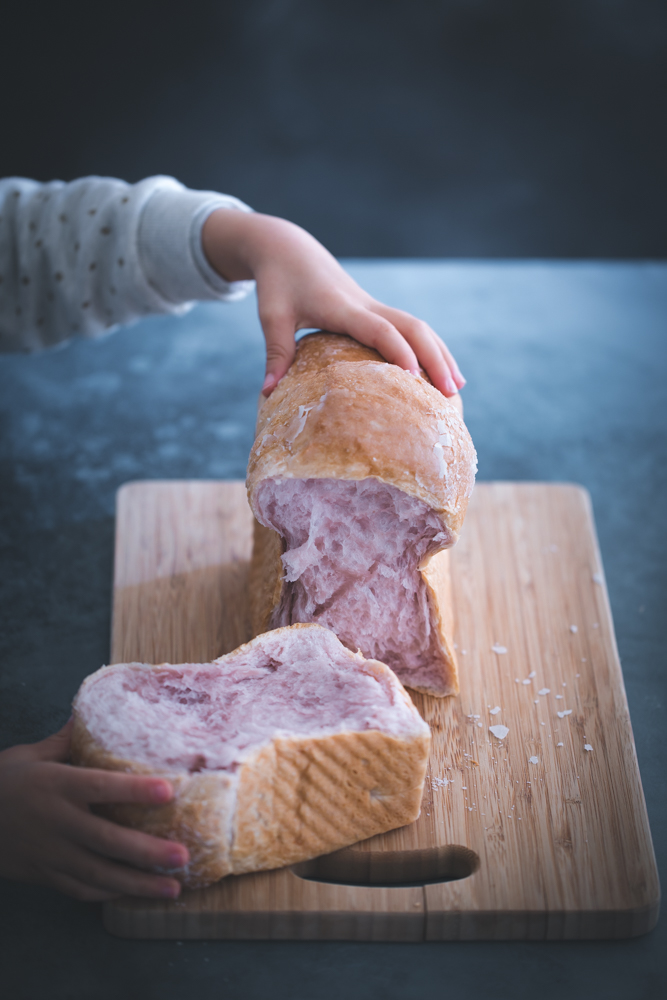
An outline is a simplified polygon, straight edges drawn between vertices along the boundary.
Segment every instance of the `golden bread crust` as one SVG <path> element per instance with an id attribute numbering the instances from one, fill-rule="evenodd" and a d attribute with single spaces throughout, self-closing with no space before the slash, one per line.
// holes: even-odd
<path id="1" fill-rule="evenodd" d="M 276 739 L 244 765 L 240 777 L 231 870 L 236 873 L 280 867 L 336 850 L 344 846 L 414 821 L 418 817 L 430 739 L 422 734 L 409 741 L 397 739 L 376 730 L 362 733 L 346 733 L 311 739 Z"/>
<path id="2" fill-rule="evenodd" d="M 426 503 L 437 514 L 456 540 L 464 518 L 475 475 L 475 451 L 458 409 L 428 382 L 382 360 L 339 360 L 340 354 L 356 350 L 337 335 L 313 334 L 300 341 L 295 362 L 259 413 L 256 439 L 250 454 L 246 484 L 252 508 L 255 485 L 267 478 L 330 479 L 361 480 L 374 477 Z M 439 440 L 446 431 L 451 445 L 438 448 Z"/>

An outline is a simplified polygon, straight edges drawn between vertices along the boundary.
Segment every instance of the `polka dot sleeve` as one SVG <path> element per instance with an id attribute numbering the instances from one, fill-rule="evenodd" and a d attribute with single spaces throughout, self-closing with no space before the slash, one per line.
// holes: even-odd
<path id="1" fill-rule="evenodd" d="M 201 229 L 207 216 L 218 207 L 250 211 L 249 207 L 231 196 L 189 190 L 170 177 L 153 177 L 134 185 L 110 178 L 87 177 L 68 184 L 56 181 L 44 185 L 22 178 L 0 179 L 0 351 L 31 351 L 54 345 L 76 335 L 94 336 L 151 313 L 184 313 L 199 299 L 231 300 L 244 296 L 254 286 L 252 282 L 227 283 L 209 266 L 201 247 Z"/>

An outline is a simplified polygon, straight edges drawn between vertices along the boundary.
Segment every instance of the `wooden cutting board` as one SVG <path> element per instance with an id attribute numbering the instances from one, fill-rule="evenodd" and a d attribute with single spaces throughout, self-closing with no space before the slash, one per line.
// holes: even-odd
<path id="1" fill-rule="evenodd" d="M 456 631 L 461 678 L 461 697 L 441 699 L 415 694 L 414 700 L 433 731 L 433 745 L 420 818 L 414 824 L 294 868 L 227 878 L 207 890 L 187 892 L 175 903 L 126 898 L 105 905 L 105 927 L 115 934 L 139 938 L 236 938 L 398 940 L 622 938 L 642 934 L 655 926 L 659 905 L 659 885 L 614 632 L 588 494 L 578 486 L 535 483 L 489 483 L 476 486 L 461 538 L 450 557 Z M 138 482 L 123 487 L 118 494 L 112 662 L 206 661 L 231 650 L 248 638 L 245 589 L 253 520 L 241 482 Z M 509 729 L 502 740 L 489 730 L 500 723 Z"/>

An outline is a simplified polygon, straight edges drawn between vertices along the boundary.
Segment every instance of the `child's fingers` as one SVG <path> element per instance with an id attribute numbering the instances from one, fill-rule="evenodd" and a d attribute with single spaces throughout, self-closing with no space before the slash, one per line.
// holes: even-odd
<path id="1" fill-rule="evenodd" d="M 418 354 L 423 350 L 429 352 L 434 344 L 442 356 L 456 385 L 461 389 L 465 384 L 465 379 L 461 373 L 456 361 L 446 344 L 442 340 L 428 324 L 401 310 L 385 306 L 381 303 L 375 303 L 373 308 L 381 314 L 386 316 L 412 344 Z"/>
<path id="2" fill-rule="evenodd" d="M 84 804 L 121 803 L 159 804 L 170 801 L 173 796 L 172 786 L 166 779 L 91 768 L 67 768 L 66 773 L 61 776 L 68 796 L 71 800 Z"/>
<path id="3" fill-rule="evenodd" d="M 184 867 L 190 856 L 186 847 L 173 841 L 159 838 L 140 831 L 125 827 L 104 818 L 77 810 L 77 816 L 71 817 L 69 835 L 78 843 L 97 854 L 120 861 L 127 862 L 140 868 L 152 868 L 157 866 L 166 869 L 176 869 Z"/>
<path id="4" fill-rule="evenodd" d="M 454 395 L 458 392 L 458 388 L 453 378 L 452 373 L 446 358 L 435 338 L 419 328 L 415 321 L 415 325 L 404 325 L 401 331 L 412 344 L 421 364 L 429 376 L 434 386 L 447 397 Z"/>
<path id="5" fill-rule="evenodd" d="M 419 361 L 436 387 L 447 396 L 455 395 L 465 382 L 449 350 L 431 328 L 424 322 L 402 311 L 378 303 L 373 307 L 376 312 L 390 320 L 393 324 L 411 345 Z"/>
<path id="6" fill-rule="evenodd" d="M 262 392 L 267 397 L 286 373 L 293 360 L 295 352 L 295 335 L 296 327 L 293 314 L 289 311 L 277 310 L 263 310 L 260 306 L 260 319 L 266 342 L 266 372 Z"/>
<path id="7" fill-rule="evenodd" d="M 154 898 L 176 898 L 180 892 L 180 884 L 174 879 L 164 876 L 147 873 L 108 860 L 75 845 L 67 845 L 51 870 L 76 881 L 94 890 L 115 894 L 142 896 Z"/>
<path id="8" fill-rule="evenodd" d="M 389 320 L 375 312 L 364 309 L 354 310 L 344 325 L 346 333 L 362 343 L 377 350 L 385 360 L 415 374 L 419 372 L 419 364 L 414 351 L 407 339 L 403 336 Z"/>

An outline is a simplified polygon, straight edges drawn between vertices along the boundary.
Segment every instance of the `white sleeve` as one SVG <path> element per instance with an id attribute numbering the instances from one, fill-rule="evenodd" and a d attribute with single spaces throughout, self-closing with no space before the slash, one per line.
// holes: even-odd
<path id="1" fill-rule="evenodd" d="M 191 191 L 169 177 L 152 177 L 133 185 L 112 178 L 86 177 L 68 184 L 59 181 L 43 184 L 21 178 L 0 179 L 0 351 L 31 351 L 51 346 L 78 334 L 91 337 L 151 313 L 184 313 L 198 300 L 232 300 L 243 297 L 255 284 L 250 281 L 227 283 L 210 267 L 201 247 L 201 228 L 210 213 L 220 207 L 252 211 L 236 198 L 211 192 Z"/>

